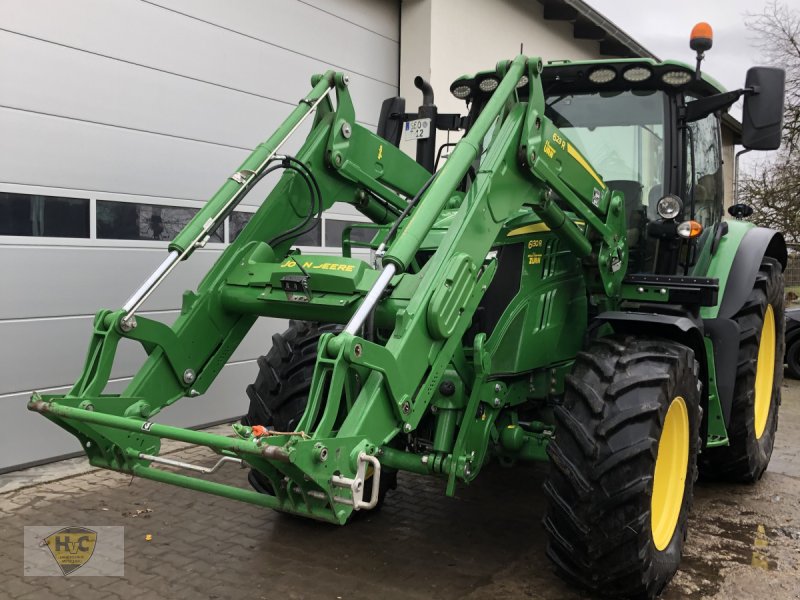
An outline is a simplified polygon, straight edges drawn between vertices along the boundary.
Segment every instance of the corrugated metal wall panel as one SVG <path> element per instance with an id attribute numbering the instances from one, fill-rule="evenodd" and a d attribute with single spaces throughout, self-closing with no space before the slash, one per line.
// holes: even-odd
<path id="1" fill-rule="evenodd" d="M 69 318 L 43 318 L 14 321 L 0 321 L 0 340 L 7 340 L 12 343 L 0 343 L 0 358 L 5 374 L 0 383 L 0 403 L 5 396 L 37 390 L 55 389 L 72 384 L 82 369 L 91 334 L 93 316 Z M 271 345 L 272 334 L 285 328 L 285 321 L 277 319 L 259 319 L 231 357 L 230 362 L 251 360 L 267 351 Z M 129 340 L 121 340 L 111 375 L 111 379 L 120 379 L 133 376 L 147 356 L 140 345 Z M 159 312 L 142 311 L 142 316 L 169 324 L 177 318 L 179 310 Z"/>
<path id="2" fill-rule="evenodd" d="M 12 469 L 17 465 L 44 462 L 52 458 L 80 451 L 80 447 L 75 438 L 39 415 L 24 409 L 30 394 L 18 394 L 13 396 L 0 397 L 0 472 Z M 243 382 L 253 381 L 257 372 L 257 366 L 254 360 L 248 362 L 229 364 L 224 368 L 207 394 L 180 402 L 166 409 L 155 420 L 162 423 L 186 427 L 206 423 L 218 422 L 236 415 L 243 414 L 247 409 L 247 398 L 241 391 Z M 113 382 L 109 387 L 109 393 L 120 393 L 129 380 Z M 69 388 L 61 388 L 51 393 L 65 393 Z M 198 416 L 205 420 L 198 421 Z"/>
<path id="3" fill-rule="evenodd" d="M 268 136 L 308 89 L 310 75 L 332 67 L 349 73 L 359 121 L 374 131 L 381 100 L 397 93 L 399 45 L 398 1 L 343 0 L 312 2 L 301 0 L 238 0 L 234 2 L 159 0 L 152 2 L 128 0 L 17 0 L 0 4 L 0 191 L 197 207 L 210 196 L 253 147 Z M 0 237 L 0 272 L 4 277 L 0 302 L 0 471 L 79 450 L 76 440 L 24 408 L 31 389 L 65 392 L 80 372 L 90 333 L 91 316 L 98 308 L 119 306 L 162 259 L 167 243 Z M 158 420 L 188 427 L 233 417 L 246 411 L 244 388 L 255 376 L 255 358 L 269 347 L 271 335 L 286 326 L 281 320 L 259 320 L 208 394 L 171 406 Z M 222 248 L 210 246 L 182 264 L 145 305 L 151 316 L 168 321 L 175 318 L 183 290 L 194 288 Z M 122 391 L 144 355 L 139 348 L 121 348 L 110 392 Z M 246 199 L 249 205 L 259 204 L 263 194 L 256 190 Z M 339 215 L 353 214 L 350 206 L 336 206 Z M 289 152 L 300 146 L 297 139 L 287 147 Z"/>
<path id="4" fill-rule="evenodd" d="M 11 274 L 14 285 L 9 285 L 0 296 L 0 323 L 5 319 L 27 319 L 41 317 L 58 317 L 94 314 L 99 307 L 121 306 L 136 286 L 147 277 L 165 256 L 164 248 L 40 246 L 0 246 L 0 272 Z M 222 251 L 204 249 L 195 253 L 189 262 L 179 266 L 148 301 L 146 309 L 160 311 L 180 308 L 181 296 L 184 290 L 194 288 Z"/>

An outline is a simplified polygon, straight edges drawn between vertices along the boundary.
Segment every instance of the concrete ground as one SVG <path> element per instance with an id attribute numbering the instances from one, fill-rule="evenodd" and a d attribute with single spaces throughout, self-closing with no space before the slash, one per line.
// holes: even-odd
<path id="1" fill-rule="evenodd" d="M 380 512 L 365 513 L 344 528 L 288 517 L 262 508 L 104 471 L 88 470 L 78 460 L 55 469 L 51 467 L 0 477 L 0 560 L 0 598 L 52 598 L 89 600 L 93 598 L 325 599 L 524 598 L 569 600 L 587 597 L 557 578 L 547 563 L 541 519 L 545 505 L 540 491 L 547 465 L 507 470 L 489 467 L 474 485 L 459 490 L 457 498 L 445 498 L 441 481 L 401 474 L 399 485 Z M 698 484 L 689 537 L 681 569 L 662 597 L 669 599 L 800 598 L 800 382 L 786 380 L 778 435 L 771 466 L 761 482 L 754 486 Z M 116 577 L 42 577 L 23 577 L 23 525 L 121 525 L 125 527 L 125 577 Z M 209 450 L 170 445 L 170 457 L 195 462 L 214 463 Z M 212 477 L 227 482 L 245 484 L 245 471 L 229 466 Z"/>

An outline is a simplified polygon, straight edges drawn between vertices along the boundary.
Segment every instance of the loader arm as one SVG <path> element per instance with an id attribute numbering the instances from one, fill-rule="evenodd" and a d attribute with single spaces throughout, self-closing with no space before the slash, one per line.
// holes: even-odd
<path id="1" fill-rule="evenodd" d="M 381 465 L 446 475 L 450 494 L 457 480 L 470 481 L 482 467 L 499 409 L 521 393 L 518 389 L 488 379 L 484 334 L 477 335 L 471 348 L 462 348 L 463 337 L 498 267 L 491 250 L 505 224 L 530 209 L 584 261 L 588 291 L 609 306 L 617 299 L 627 263 L 622 196 L 611 192 L 569 140 L 544 115 L 540 59 L 521 57 L 498 64 L 499 86 L 435 177 L 386 141 L 357 125 L 344 74 L 329 72 L 312 80 L 314 88 L 272 137 L 257 148 L 170 245 L 168 258 L 120 310 L 98 312 L 83 375 L 66 396 L 34 396 L 29 405 L 78 437 L 94 465 L 343 524 L 354 510 L 374 506 L 375 496 L 364 501 L 364 483 L 370 472 L 378 480 Z M 321 337 L 307 409 L 296 431 L 264 435 L 254 428 L 238 427 L 239 440 L 155 424 L 150 417 L 179 399 L 205 393 L 259 315 L 346 323 L 343 333 Z M 171 327 L 135 314 L 164 277 L 200 246 L 266 172 L 274 168 L 288 169 L 241 234 L 223 253 L 195 291 L 185 293 L 181 314 Z M 379 270 L 362 261 L 290 254 L 290 247 L 312 216 L 340 201 L 351 203 L 377 223 L 389 223 L 420 190 L 425 190 L 388 244 Z M 161 437 L 203 444 L 226 458 L 245 463 L 269 479 L 274 495 L 259 494 L 156 468 Z M 426 460 L 391 446 L 398 433 L 414 431 L 430 407 L 445 372 L 454 371 L 467 393 L 458 409 L 465 415 L 448 450 Z M 124 337 L 140 342 L 149 356 L 122 395 L 104 395 L 118 342 Z M 476 163 L 476 174 L 432 257 L 420 270 L 410 269 L 419 250 L 447 205 L 460 201 L 457 190 Z M 315 109 L 314 125 L 302 147 L 292 159 L 276 154 L 284 142 Z M 383 320 L 385 336 L 370 340 L 363 327 L 370 313 Z M 519 102 L 515 92 L 523 77 L 528 77 L 529 102 Z"/>

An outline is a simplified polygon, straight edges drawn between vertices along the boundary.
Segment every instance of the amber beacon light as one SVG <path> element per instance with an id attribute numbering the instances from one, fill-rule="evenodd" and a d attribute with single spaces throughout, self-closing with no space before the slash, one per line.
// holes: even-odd
<path id="1" fill-rule="evenodd" d="M 711 49 L 713 42 L 713 34 L 711 26 L 706 22 L 699 22 L 693 28 L 690 37 L 690 48 L 696 52 L 696 67 L 695 78 L 700 80 L 701 71 L 700 67 L 706 51 Z"/>
<path id="2" fill-rule="evenodd" d="M 693 28 L 690 37 L 690 48 L 695 51 L 701 53 L 711 49 L 713 42 L 713 33 L 712 28 L 707 22 L 698 22 Z"/>

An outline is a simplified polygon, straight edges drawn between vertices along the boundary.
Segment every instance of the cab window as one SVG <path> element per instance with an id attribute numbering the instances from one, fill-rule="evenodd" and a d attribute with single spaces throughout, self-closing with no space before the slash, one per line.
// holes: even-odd
<path id="1" fill-rule="evenodd" d="M 705 118 L 689 124 L 686 136 L 686 174 L 684 202 L 690 209 L 684 212 L 703 225 L 704 231 L 708 231 L 722 219 L 723 197 L 723 180 L 719 121 L 715 114 L 711 114 Z M 694 157 L 694 174 L 692 166 L 692 153 Z"/>

